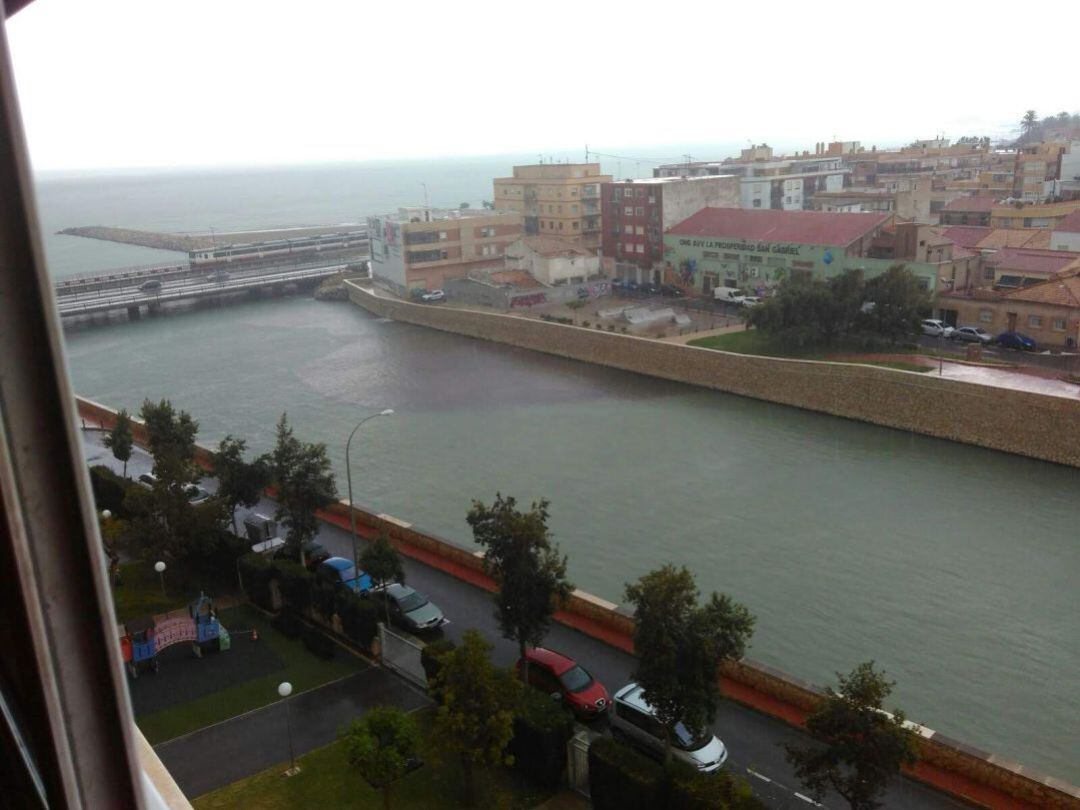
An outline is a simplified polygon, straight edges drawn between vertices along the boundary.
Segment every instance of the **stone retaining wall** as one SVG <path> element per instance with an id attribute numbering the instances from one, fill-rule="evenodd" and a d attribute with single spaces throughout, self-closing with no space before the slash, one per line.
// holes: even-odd
<path id="1" fill-rule="evenodd" d="M 373 294 L 355 285 L 349 285 L 351 301 L 376 315 L 464 335 L 801 408 L 1074 466 L 1080 466 L 1080 398 L 1070 399 L 943 379 L 929 375 L 864 365 L 749 356 L 501 314 L 462 310 L 443 305 L 418 305 Z"/>
<path id="2" fill-rule="evenodd" d="M 1056 810 L 1080 810 L 1080 789 L 1065 782 L 1038 773 L 947 738 L 927 728 L 918 727 L 922 738 L 921 760 L 910 775 L 942 790 L 984 807 L 1049 808 Z M 761 663 L 746 659 L 726 665 L 720 679 L 727 697 L 798 726 L 820 703 L 825 694 L 820 688 Z M 494 590 L 496 584 L 484 573 L 481 553 L 420 529 L 404 521 L 354 504 L 353 513 L 359 530 L 368 536 L 385 531 L 396 548 L 402 553 L 487 590 Z M 634 620 L 622 607 L 577 589 L 555 619 L 613 646 L 633 652 Z M 77 397 L 77 412 L 87 427 L 111 428 L 116 412 L 96 402 Z M 321 519 L 347 529 L 350 524 L 348 502 L 339 501 L 320 514 Z M 136 442 L 145 447 L 145 428 L 137 422 L 132 426 Z M 200 463 L 208 467 L 210 450 L 199 447 L 196 454 Z"/>

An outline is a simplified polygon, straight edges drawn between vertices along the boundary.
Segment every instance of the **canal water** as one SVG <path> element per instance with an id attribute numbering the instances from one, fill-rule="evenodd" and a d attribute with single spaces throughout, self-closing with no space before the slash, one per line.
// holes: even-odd
<path id="1" fill-rule="evenodd" d="M 344 491 L 343 443 L 357 419 L 389 406 L 396 415 L 367 423 L 353 449 L 356 500 L 459 541 L 471 542 L 465 516 L 473 498 L 490 500 L 498 490 L 524 501 L 549 497 L 554 534 L 570 558 L 570 572 L 577 586 L 619 603 L 625 583 L 667 561 L 689 565 L 703 591 L 724 590 L 749 606 L 759 619 L 750 656 L 819 684 L 872 658 L 897 681 L 896 700 L 916 722 L 1076 783 L 1080 778 L 1080 625 L 1077 472 L 1072 469 L 666 382 L 375 318 L 349 304 L 286 299 L 71 330 L 65 337 L 75 391 L 110 405 L 137 409 L 144 398 L 169 398 L 199 419 L 201 441 L 212 444 L 228 432 L 246 438 L 257 452 L 271 447 L 275 419 L 285 410 L 301 439 L 326 442 Z"/>

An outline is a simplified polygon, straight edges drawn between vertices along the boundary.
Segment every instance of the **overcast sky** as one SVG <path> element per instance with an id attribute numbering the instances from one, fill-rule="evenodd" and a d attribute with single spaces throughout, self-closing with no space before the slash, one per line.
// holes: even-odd
<path id="1" fill-rule="evenodd" d="M 1042 4 L 1024 47 L 1013 29 L 1018 19 L 1008 10 L 948 2 L 717 3 L 655 2 L 386 2 L 238 0 L 37 0 L 7 23 L 31 155 L 37 169 L 319 162 L 461 154 L 530 153 L 591 147 L 600 151 L 680 143 L 768 143 L 812 149 L 814 141 L 838 139 L 893 145 L 938 134 L 1005 136 L 1028 107 L 1042 114 L 1080 111 L 1080 85 L 1074 47 L 1056 33 L 1078 31 L 1080 1 L 1058 0 Z"/>

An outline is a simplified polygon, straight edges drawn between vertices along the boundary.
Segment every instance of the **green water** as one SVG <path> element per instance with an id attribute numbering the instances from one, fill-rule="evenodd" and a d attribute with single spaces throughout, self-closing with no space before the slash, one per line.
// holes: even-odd
<path id="1" fill-rule="evenodd" d="M 896 699 L 914 721 L 1073 782 L 1080 781 L 1080 667 L 1077 533 L 1079 475 L 1072 469 L 682 386 L 374 318 L 348 305 L 295 300 L 259 303 L 71 331 L 66 335 L 70 370 L 77 392 L 111 405 L 137 408 L 144 397 L 168 397 L 199 419 L 204 444 L 232 432 L 267 450 L 277 416 L 286 409 L 300 437 L 327 443 L 344 490 L 343 443 L 358 418 L 390 406 L 397 415 L 366 424 L 353 453 L 356 500 L 459 541 L 470 542 L 464 517 L 472 498 L 490 499 L 496 491 L 552 501 L 552 523 L 579 587 L 618 602 L 625 582 L 668 560 L 690 565 L 703 589 L 723 589 L 751 607 L 759 619 L 750 656 L 817 683 L 873 657 L 897 680 Z"/>

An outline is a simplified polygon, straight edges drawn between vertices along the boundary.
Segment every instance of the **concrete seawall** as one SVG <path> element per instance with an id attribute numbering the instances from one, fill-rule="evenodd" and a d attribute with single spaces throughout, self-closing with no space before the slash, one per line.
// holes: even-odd
<path id="1" fill-rule="evenodd" d="M 921 737 L 921 759 L 909 775 L 943 791 L 980 806 L 998 808 L 1046 808 L 1080 810 L 1080 788 L 948 738 L 926 727 L 916 727 Z M 725 667 L 720 679 L 726 697 L 798 727 L 821 702 L 825 693 L 818 687 L 749 658 Z M 396 518 L 355 504 L 353 510 L 359 531 L 369 538 L 385 531 L 399 552 L 485 590 L 495 591 L 495 583 L 483 570 L 482 554 Z M 578 589 L 555 618 L 561 623 L 627 652 L 633 653 L 634 619 L 624 608 Z M 116 410 L 84 398 L 77 398 L 77 411 L 85 427 L 111 428 L 115 422 Z M 348 502 L 340 501 L 319 514 L 322 520 L 348 530 L 350 525 Z M 133 418 L 132 433 L 137 444 L 146 447 L 145 426 Z M 210 470 L 212 450 L 199 446 L 195 458 L 205 468 Z"/>
<path id="2" fill-rule="evenodd" d="M 349 283 L 349 300 L 376 315 L 427 327 L 787 405 L 1072 466 L 1080 466 L 1080 401 L 939 378 L 933 376 L 863 365 L 742 355 L 502 314 L 455 309 L 447 306 L 415 304 L 376 295 L 354 283 Z"/>

